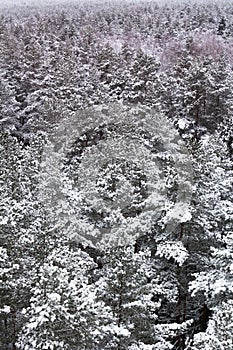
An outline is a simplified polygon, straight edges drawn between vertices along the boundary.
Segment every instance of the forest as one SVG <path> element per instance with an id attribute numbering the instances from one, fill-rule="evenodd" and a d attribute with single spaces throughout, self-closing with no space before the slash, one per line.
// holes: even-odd
<path id="1" fill-rule="evenodd" d="M 105 0 L 55 2 L 17 2 L 17 7 L 4 3 L 0 7 L 0 349 L 5 350 L 233 350 L 233 158 L 233 1 Z"/>

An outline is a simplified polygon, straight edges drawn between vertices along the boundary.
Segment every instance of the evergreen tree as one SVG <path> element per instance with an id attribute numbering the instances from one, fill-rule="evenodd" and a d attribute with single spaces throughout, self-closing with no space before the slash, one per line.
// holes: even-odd
<path id="1" fill-rule="evenodd" d="M 100 334 L 100 341 L 101 349 L 138 349 L 143 346 L 149 349 L 160 348 L 158 349 L 172 348 L 171 338 L 173 339 L 181 332 L 185 331 L 190 322 L 180 324 L 176 323 L 170 324 L 160 324 L 158 321 L 158 311 L 164 298 L 175 300 L 177 293 L 176 287 L 164 277 L 162 272 L 156 268 L 156 260 L 153 259 L 149 250 L 141 250 L 135 254 L 133 245 L 125 248 L 120 247 L 114 251 L 110 250 L 105 256 L 102 262 L 103 267 L 97 276 L 98 279 L 96 283 L 97 293 L 99 300 L 104 301 L 111 311 L 104 320 L 102 334 Z"/>
<path id="2" fill-rule="evenodd" d="M 4 257 L 3 263 L 7 268 L 3 268 L 1 292 L 1 310 L 10 309 L 8 313 L 1 312 L 2 321 L 1 338 L 4 346 L 14 346 L 18 332 L 23 322 L 20 312 L 29 301 L 32 283 L 32 278 L 38 265 L 47 254 L 52 244 L 47 233 L 50 227 L 43 209 L 35 198 L 38 195 L 37 190 L 37 181 L 40 152 L 40 142 L 34 144 L 30 150 L 24 148 L 16 142 L 18 141 L 8 133 L 3 132 L 1 135 L 0 187 L 1 195 L 0 207 L 1 247 Z M 7 270 L 9 267 L 9 274 Z"/>
<path id="3" fill-rule="evenodd" d="M 88 275 L 90 271 L 95 265 L 91 258 L 85 253 L 79 250 L 74 251 L 62 243 L 60 246 L 52 250 L 34 276 L 34 286 L 32 290 L 32 295 L 28 307 L 21 311 L 26 320 L 20 334 L 16 345 L 21 349 L 85 349 L 95 349 L 95 334 L 98 329 L 98 325 L 104 311 L 104 304 L 96 302 L 95 291 L 93 287 L 89 282 Z"/>

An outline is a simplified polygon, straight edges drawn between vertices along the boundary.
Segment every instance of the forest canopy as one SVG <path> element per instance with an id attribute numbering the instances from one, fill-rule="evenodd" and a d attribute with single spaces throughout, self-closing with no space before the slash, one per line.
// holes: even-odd
<path id="1" fill-rule="evenodd" d="M 0 348 L 4 350 L 209 350 L 233 350 L 233 317 L 233 190 L 232 144 L 233 108 L 233 5 L 231 1 L 65 1 L 33 3 L 34 2 L 1 1 L 0 17 Z"/>

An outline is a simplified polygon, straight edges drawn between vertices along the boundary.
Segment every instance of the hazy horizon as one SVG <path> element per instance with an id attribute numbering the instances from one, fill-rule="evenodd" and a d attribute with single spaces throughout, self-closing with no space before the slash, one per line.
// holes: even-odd
<path id="1" fill-rule="evenodd" d="M 172 4 L 177 3 L 197 3 L 204 2 L 202 3 L 211 2 L 230 2 L 227 0 L 174 0 L 119 0 L 121 1 L 115 0 L 48 0 L 1 0 L 0 3 L 0 7 L 8 7 L 23 6 L 27 6 L 31 5 L 33 6 L 44 5 L 60 4 L 71 3 L 75 4 L 86 3 L 115 3 L 119 2 L 134 3 L 152 2 L 160 4 L 164 3 L 168 3 Z"/>

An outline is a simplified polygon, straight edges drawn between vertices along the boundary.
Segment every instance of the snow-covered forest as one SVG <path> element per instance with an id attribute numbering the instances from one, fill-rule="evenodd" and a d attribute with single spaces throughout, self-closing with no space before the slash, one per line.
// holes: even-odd
<path id="1" fill-rule="evenodd" d="M 0 314 L 0 349 L 8 350 L 233 350 L 233 169 L 232 165 L 233 141 L 233 1 L 98 1 L 42 2 L 3 2 L 0 8 Z"/>

